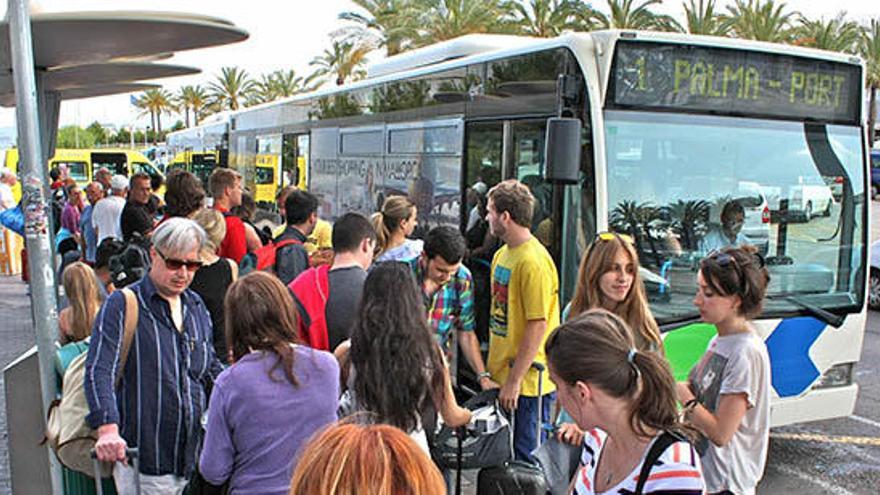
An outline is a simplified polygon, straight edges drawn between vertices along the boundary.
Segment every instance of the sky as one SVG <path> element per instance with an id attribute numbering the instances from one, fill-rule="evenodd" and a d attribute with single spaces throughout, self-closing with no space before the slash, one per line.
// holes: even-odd
<path id="1" fill-rule="evenodd" d="M 223 66 L 239 66 L 253 76 L 279 69 L 292 69 L 304 76 L 312 72 L 309 62 L 330 46 L 331 35 L 345 25 L 338 18 L 339 13 L 359 9 L 349 0 L 153 0 L 147 8 L 143 1 L 125 0 L 31 0 L 32 9 L 46 12 L 104 10 L 145 10 L 191 12 L 223 18 L 248 31 L 251 37 L 244 42 L 212 48 L 179 52 L 168 63 L 198 67 L 203 73 L 196 75 L 155 81 L 173 92 L 185 84 L 204 84 L 213 79 Z M 131 105 L 129 95 L 113 96 L 61 102 L 60 125 L 78 124 L 84 127 L 95 121 L 120 126 L 143 128 L 149 124 L 149 116 L 139 116 L 139 111 Z M 831 18 L 843 9 L 851 18 L 865 23 L 873 17 L 880 18 L 876 0 L 788 0 L 787 6 L 811 18 Z M 681 0 L 666 0 L 654 11 L 682 18 L 683 12 Z M 0 109 L 0 127 L 15 126 L 14 109 Z M 171 126 L 178 116 L 163 116 L 163 127 Z M 604 0 L 595 0 L 590 4 L 605 11 Z M 0 14 L 5 16 L 6 2 L 0 1 Z M 720 5 L 732 4 L 733 0 L 717 0 Z M 377 53 L 371 60 L 382 55 Z"/>

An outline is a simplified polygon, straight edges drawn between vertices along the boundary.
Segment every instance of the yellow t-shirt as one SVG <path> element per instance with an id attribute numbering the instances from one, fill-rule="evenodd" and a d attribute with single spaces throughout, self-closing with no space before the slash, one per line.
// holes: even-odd
<path id="1" fill-rule="evenodd" d="M 319 249 L 332 249 L 332 225 L 328 222 L 319 218 L 312 233 L 304 244 L 305 249 L 310 256 Z M 286 224 L 282 224 L 273 231 L 273 238 L 280 236 L 286 228 Z"/>
<path id="2" fill-rule="evenodd" d="M 512 249 L 505 245 L 495 253 L 492 265 L 492 301 L 490 309 L 490 336 L 487 368 L 496 382 L 504 384 L 510 371 L 510 367 L 517 355 L 528 320 L 546 319 L 547 327 L 534 361 L 547 365 L 544 346 L 547 337 L 559 324 L 558 276 L 554 262 L 544 246 L 535 237 L 530 240 Z M 521 393 L 525 396 L 536 397 L 538 393 L 538 372 L 531 368 L 524 378 Z M 546 394 L 556 390 L 549 378 L 549 373 L 545 370 L 543 377 L 542 393 Z"/>

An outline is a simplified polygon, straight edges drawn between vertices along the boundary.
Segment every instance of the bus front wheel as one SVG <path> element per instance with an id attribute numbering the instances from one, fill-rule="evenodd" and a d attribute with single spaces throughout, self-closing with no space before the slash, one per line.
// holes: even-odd
<path id="1" fill-rule="evenodd" d="M 869 285 L 868 300 L 869 308 L 873 310 L 880 310 L 880 269 L 875 268 L 871 268 L 870 274 Z"/>

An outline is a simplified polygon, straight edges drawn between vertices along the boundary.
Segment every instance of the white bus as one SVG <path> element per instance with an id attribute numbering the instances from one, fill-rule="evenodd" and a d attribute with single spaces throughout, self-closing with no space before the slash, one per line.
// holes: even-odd
<path id="1" fill-rule="evenodd" d="M 253 170 L 259 144 L 267 139 L 283 141 L 285 152 L 306 164 L 308 188 L 321 199 L 321 216 L 330 220 L 347 211 L 373 212 L 389 194 L 408 194 L 418 204 L 421 227 L 452 223 L 465 231 L 474 196 L 467 189 L 480 182 L 490 186 L 505 178 L 517 178 L 530 186 L 538 202 L 532 228 L 554 257 L 559 269 L 563 302 L 571 298 L 581 253 L 598 231 L 613 230 L 631 234 L 636 239 L 653 313 L 665 331 L 667 354 L 681 379 L 704 351 L 715 328 L 701 323 L 691 301 L 696 290 L 696 265 L 705 252 L 702 239 L 720 224 L 720 210 L 733 201 L 744 207 L 746 230 L 763 252 L 772 280 L 764 313 L 756 323 L 767 344 L 772 363 L 772 424 L 778 425 L 850 415 L 858 394 L 852 370 L 860 355 L 866 319 L 867 239 L 869 220 L 865 131 L 862 111 L 864 70 L 859 58 L 796 47 L 721 38 L 650 32 L 602 31 L 544 39 L 470 36 L 393 57 L 373 67 L 367 80 L 237 112 L 229 123 L 230 165 Z M 804 191 L 825 199 L 804 216 Z M 470 260 L 476 277 L 489 276 L 479 260 Z M 838 187 L 834 194 L 816 189 Z"/>

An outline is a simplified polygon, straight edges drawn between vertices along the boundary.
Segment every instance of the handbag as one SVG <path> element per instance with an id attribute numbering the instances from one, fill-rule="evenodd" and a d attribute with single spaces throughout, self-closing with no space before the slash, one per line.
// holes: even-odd
<path id="1" fill-rule="evenodd" d="M 463 406 L 472 411 L 472 420 L 466 427 L 452 428 L 441 423 L 437 427 L 430 449 L 432 457 L 438 466 L 445 469 L 477 469 L 501 464 L 514 458 L 511 446 L 512 429 L 510 421 L 498 403 L 498 388 L 481 392 L 466 402 Z"/>
<path id="2" fill-rule="evenodd" d="M 556 435 L 552 435 L 535 450 L 532 455 L 536 459 L 544 474 L 549 492 L 553 495 L 567 495 L 571 480 L 579 466 L 582 447 L 573 445 L 559 440 Z"/>
<path id="3" fill-rule="evenodd" d="M 7 228 L 23 237 L 24 235 L 24 216 L 21 203 L 12 208 L 7 209 L 0 212 L 0 225 Z"/>

